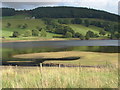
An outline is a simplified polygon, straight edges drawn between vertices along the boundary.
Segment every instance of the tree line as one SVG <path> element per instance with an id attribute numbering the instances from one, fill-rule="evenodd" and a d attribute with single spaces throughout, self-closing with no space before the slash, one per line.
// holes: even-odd
<path id="1" fill-rule="evenodd" d="M 13 37 L 17 37 L 22 36 L 26 37 L 33 36 L 38 36 L 45 37 L 47 36 L 47 32 L 56 34 L 60 34 L 63 36 L 55 36 L 53 37 L 62 38 L 80 38 L 82 41 L 83 39 L 98 38 L 99 36 L 103 36 L 106 35 L 106 30 L 107 32 L 109 31 L 108 37 L 111 39 L 120 39 L 120 33 L 118 29 L 117 25 L 112 23 L 111 25 L 110 23 L 103 21 L 105 22 L 101 21 L 103 22 L 99 21 L 92 21 L 86 20 L 88 19 L 83 20 L 79 18 L 75 18 L 70 20 L 71 19 L 59 19 L 61 18 L 57 19 L 47 18 L 42 18 L 42 19 L 46 25 L 46 29 L 45 27 L 44 29 L 39 26 L 36 27 L 36 29 L 30 30 L 28 30 L 23 33 L 22 34 L 18 31 L 13 32 Z M 99 34 L 95 33 L 94 32 L 89 30 L 86 34 L 85 36 L 78 32 L 75 32 L 72 28 L 67 25 L 68 24 L 83 24 L 84 26 L 89 27 L 89 25 L 92 25 L 103 28 L 103 30 L 101 30 L 100 29 Z M 28 26 L 25 22 L 24 24 L 19 24 L 18 23 L 17 28 L 24 29 L 28 28 Z M 10 28 L 11 27 L 11 23 L 8 22 L 6 25 L 6 28 Z M 112 27 L 114 28 L 111 28 Z"/>
<path id="2" fill-rule="evenodd" d="M 63 6 L 59 7 L 39 7 L 32 10 L 31 11 L 30 15 L 31 13 L 31 15 L 36 17 L 37 18 L 41 18 L 45 17 L 52 18 L 97 18 L 107 20 L 114 21 L 118 21 L 118 17 L 120 16 L 114 14 L 99 10 L 92 9 L 88 8 L 76 7 L 68 7 Z"/>
<path id="3" fill-rule="evenodd" d="M 35 27 L 37 28 L 30 30 L 24 30 L 23 32 L 16 30 L 15 32 L 14 30 L 12 36 L 9 37 L 22 37 L 20 36 L 26 37 L 35 36 L 46 37 L 47 36 L 47 32 L 42 28 L 38 26 Z M 28 27 L 29 26 L 25 23 L 26 24 L 19 24 L 18 23 L 17 28 L 22 29 L 27 29 Z M 12 24 L 8 22 L 6 25 L 6 28 L 10 28 L 12 25 Z"/>
<path id="4" fill-rule="evenodd" d="M 16 14 L 16 12 L 14 8 L 2 8 L 2 16 L 12 16 Z"/>
<path id="5" fill-rule="evenodd" d="M 95 21 L 93 20 L 91 21 L 87 19 L 83 20 L 79 18 L 75 18 L 70 20 L 71 19 L 58 19 L 57 21 L 53 19 L 49 18 L 43 18 L 42 20 L 44 21 L 47 26 L 46 25 L 46 30 L 49 32 L 59 34 L 65 35 L 67 31 L 68 32 L 72 33 L 72 35 L 70 36 L 75 37 L 74 35 L 78 35 L 79 34 L 75 34 L 74 30 L 68 26 L 66 25 L 69 24 L 80 24 L 85 26 L 88 27 L 91 25 L 98 27 L 103 28 L 103 30 L 100 30 L 99 35 L 95 34 L 93 34 L 89 35 L 89 37 L 94 37 L 94 38 L 99 36 L 100 35 L 104 36 L 105 34 L 106 36 L 106 32 L 110 32 L 109 33 L 108 37 L 110 37 L 110 39 L 120 38 L 120 30 L 118 26 L 118 23 L 111 23 L 107 21 Z M 88 37 L 88 33 L 86 36 L 87 37 Z"/>
<path id="6" fill-rule="evenodd" d="M 81 40 L 85 39 L 94 38 L 99 38 L 97 37 L 106 35 L 106 32 L 109 32 L 108 37 L 111 39 L 120 39 L 120 31 L 118 27 L 118 24 L 116 23 L 110 23 L 107 21 L 95 21 L 93 20 L 91 21 L 87 19 L 84 19 L 84 20 L 80 18 L 66 19 L 59 18 L 59 19 L 46 18 L 42 18 L 42 19 L 46 25 L 46 29 L 45 27 L 44 29 L 39 26 L 36 27 L 36 29 L 30 30 L 28 30 L 23 33 L 22 34 L 18 31 L 13 32 L 13 37 L 17 37 L 22 36 L 26 37 L 31 36 L 40 36 L 44 37 L 42 36 L 46 37 L 48 31 L 50 33 L 60 34 L 63 36 L 55 36 L 53 37 L 66 38 L 80 38 Z M 81 24 L 87 27 L 90 27 L 88 26 L 92 25 L 103 28 L 103 30 L 101 30 L 100 29 L 99 34 L 93 32 L 89 30 L 84 37 L 81 33 L 77 32 L 75 32 L 72 28 L 67 25 L 68 24 Z M 21 29 L 25 29 L 29 27 L 28 26 L 25 22 L 24 24 L 19 24 L 18 23 L 17 28 Z M 10 28 L 11 27 L 11 23 L 8 22 L 6 25 L 6 28 Z"/>
<path id="7" fill-rule="evenodd" d="M 36 36 L 39 37 L 37 36 L 42 37 L 46 37 L 47 36 L 47 32 L 44 30 L 38 31 L 40 30 L 34 29 L 32 30 L 26 30 L 23 32 L 18 31 L 14 31 L 11 37 L 22 37 L 20 36 L 25 37 Z"/>
<path id="8" fill-rule="evenodd" d="M 120 17 L 120 16 L 115 14 L 109 13 L 105 11 L 97 10 L 88 8 L 76 7 L 68 7 L 62 6 L 60 7 L 39 7 L 32 10 L 16 10 L 12 8 L 2 8 L 2 16 L 12 16 L 16 14 L 28 14 L 35 17 L 36 18 L 41 18 L 45 17 L 50 18 L 95 18 L 107 20 L 114 21 L 118 21 L 118 20 Z"/>
<path id="9" fill-rule="evenodd" d="M 94 23 L 93 23 L 94 21 L 91 21 L 90 23 L 90 21 L 86 19 L 87 20 L 83 20 L 79 18 L 76 18 L 71 20 L 67 19 L 69 20 L 65 19 L 58 19 L 57 21 L 53 19 L 49 18 L 43 18 L 42 20 L 44 21 L 47 26 L 46 27 L 46 31 L 52 33 L 64 35 L 61 37 L 66 38 L 80 38 L 81 40 L 85 39 L 89 40 L 87 39 L 94 38 L 99 38 L 97 37 L 106 35 L 106 31 L 108 31 L 111 33 L 107 35 L 109 36 L 108 37 L 111 39 L 119 39 L 120 37 L 120 32 L 119 34 L 118 29 L 117 27 L 115 31 L 114 28 L 111 32 L 111 28 L 108 28 L 108 30 L 104 30 L 106 29 L 105 27 L 107 25 L 109 26 L 110 26 L 108 22 L 104 22 L 106 25 L 103 25 L 103 26 L 103 28 L 102 26 L 102 25 L 98 25 L 100 24 L 97 25 L 96 22 Z M 72 28 L 67 25 L 67 24 L 71 24 L 69 23 L 76 24 L 82 24 L 86 26 L 87 27 L 89 27 L 89 25 L 95 25 L 93 26 L 102 27 L 103 29 L 103 30 L 101 30 L 99 31 L 99 35 L 95 33 L 94 32 L 89 30 L 84 37 L 81 33 L 77 32 L 75 32 Z M 104 23 L 103 22 L 97 21 L 97 22 L 102 24 L 103 24 Z"/>

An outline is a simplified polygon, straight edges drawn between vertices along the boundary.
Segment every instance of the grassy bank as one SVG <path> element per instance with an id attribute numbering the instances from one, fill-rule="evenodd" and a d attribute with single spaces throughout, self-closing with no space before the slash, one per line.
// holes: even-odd
<path id="1" fill-rule="evenodd" d="M 10 66 L 6 67 L 2 67 L 2 87 L 5 88 L 118 88 L 118 75 L 117 68 L 115 67 L 109 67 L 111 66 L 104 68 L 79 68 L 81 67 L 76 68 L 72 68 L 64 67 L 66 68 L 56 67 L 21 67 L 15 67 Z"/>
<path id="2" fill-rule="evenodd" d="M 0 42 L 21 42 L 34 41 L 47 41 L 60 40 L 68 40 L 70 39 L 59 38 L 55 38 L 49 37 L 50 38 L 45 37 L 47 38 L 43 37 L 45 38 L 40 37 L 42 38 L 38 37 L 22 37 L 20 38 L 10 38 L 2 39 Z M 73 40 L 73 39 L 72 38 L 72 40 Z"/>
<path id="3" fill-rule="evenodd" d="M 29 62 L 29 59 L 37 59 L 39 63 L 39 61 L 43 59 L 40 58 L 46 59 L 48 58 L 50 59 L 49 60 L 46 60 L 42 63 L 52 63 L 71 65 L 69 64 L 74 65 L 86 65 L 84 66 L 89 65 L 87 66 L 91 65 L 89 66 L 100 65 L 106 65 L 106 63 L 118 64 L 118 53 L 101 53 L 93 52 L 77 51 L 65 51 L 61 52 L 54 52 L 38 53 L 24 54 L 12 56 L 15 58 L 28 59 Z M 70 59 L 66 60 L 59 60 L 60 57 L 61 58 L 65 58 L 68 57 L 80 57 L 80 59 L 74 60 L 68 60 Z M 58 59 L 58 60 L 52 60 L 52 59 L 56 58 L 55 59 L 59 58 Z M 52 58 L 51 61 L 50 58 Z M 14 60 L 13 62 L 15 62 Z M 19 62 L 21 62 L 20 60 Z"/>

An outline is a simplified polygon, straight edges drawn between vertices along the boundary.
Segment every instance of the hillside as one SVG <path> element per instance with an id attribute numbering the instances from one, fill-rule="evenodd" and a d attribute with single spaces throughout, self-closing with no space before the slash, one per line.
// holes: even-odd
<path id="1" fill-rule="evenodd" d="M 10 38 L 8 37 L 12 36 L 13 32 L 15 31 L 19 31 L 21 33 L 25 32 L 27 30 L 37 29 L 35 28 L 39 26 L 42 28 L 45 28 L 46 25 L 44 23 L 41 19 L 25 20 L 24 17 L 25 16 L 22 16 L 18 15 L 20 16 L 15 16 L 15 20 L 14 18 L 13 20 L 14 17 L 12 16 L 3 17 L 2 24 L 2 36 L 6 38 Z M 21 25 L 22 24 L 27 24 L 28 26 L 29 27 L 25 29 L 21 29 L 16 26 Z M 57 34 L 47 33 L 47 38 L 51 38 L 55 35 Z M 6 27 L 6 25 L 9 21 L 11 23 L 11 27 L 9 28 Z"/>
<path id="2" fill-rule="evenodd" d="M 70 24 L 67 26 L 69 26 L 76 32 L 78 32 L 84 35 L 88 32 L 86 31 L 90 31 L 88 30 L 95 32 L 93 33 L 99 34 L 99 31 L 104 29 L 94 26 L 92 26 L 86 27 L 82 25 L 74 24 Z"/>
<path id="3" fill-rule="evenodd" d="M 79 7 L 39 7 L 32 10 L 16 10 L 12 8 L 2 8 L 3 11 L 2 16 L 2 37 L 7 39 L 28 39 L 35 38 L 33 39 L 44 38 L 59 38 L 68 39 L 72 38 L 89 39 L 119 39 L 120 37 L 120 30 L 118 26 L 118 20 L 119 16 L 114 14 L 109 13 L 109 12 L 92 9 L 85 8 Z"/>
<path id="4" fill-rule="evenodd" d="M 92 9 L 88 8 L 78 7 L 72 7 L 60 6 L 58 7 L 40 7 L 30 10 L 16 10 L 13 8 L 2 8 L 2 16 L 13 16 L 17 14 L 17 15 L 21 14 L 22 15 L 27 15 L 34 16 L 36 18 L 45 18 L 43 17 L 52 18 L 91 18 L 100 19 L 112 21 L 118 21 L 118 20 L 120 17 L 119 15 L 113 14 L 105 11 Z"/>
<path id="5" fill-rule="evenodd" d="M 7 38 L 11 36 L 12 36 L 13 32 L 14 31 L 18 31 L 22 33 L 27 30 L 37 29 L 36 28 L 36 27 L 40 27 L 44 29 L 45 29 L 46 25 L 47 26 L 42 19 L 32 19 L 26 20 L 25 17 L 27 16 L 23 15 L 17 15 L 15 16 L 7 16 L 3 17 L 2 24 L 2 36 Z M 99 34 L 99 31 L 104 29 L 102 28 L 101 28 L 91 25 L 89 27 L 83 26 L 85 25 L 73 24 L 65 24 L 70 27 L 76 32 L 78 32 L 84 35 L 85 35 L 87 31 L 90 31 L 88 30 L 95 32 L 93 33 Z M 54 36 L 61 36 L 60 34 L 56 34 L 47 32 L 47 38 L 52 38 Z M 16 26 L 20 25 L 22 24 L 27 24 L 28 27 L 24 29 L 21 29 Z M 12 24 L 11 25 L 8 29 L 6 26 L 8 22 Z M 59 19 L 51 19 L 56 21 Z"/>

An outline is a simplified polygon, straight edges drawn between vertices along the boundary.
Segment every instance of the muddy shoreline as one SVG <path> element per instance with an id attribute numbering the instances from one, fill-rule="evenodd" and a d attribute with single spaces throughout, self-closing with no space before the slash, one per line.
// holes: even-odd
<path id="1" fill-rule="evenodd" d="M 0 42 L 4 42 L 2 43 L 7 42 L 25 42 L 38 41 L 61 41 L 74 40 L 81 40 L 79 39 L 46 39 L 34 40 L 3 40 L 3 38 Z M 91 40 L 120 40 L 120 39 L 88 39 Z M 82 39 L 81 41 L 83 41 Z"/>

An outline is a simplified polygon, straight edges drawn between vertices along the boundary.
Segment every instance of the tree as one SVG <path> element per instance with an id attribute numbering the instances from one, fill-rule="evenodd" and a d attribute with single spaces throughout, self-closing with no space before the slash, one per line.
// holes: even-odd
<path id="1" fill-rule="evenodd" d="M 85 39 L 88 40 L 91 38 L 89 37 L 94 37 L 94 33 L 92 31 L 88 31 L 85 36 Z"/>
<path id="2" fill-rule="evenodd" d="M 24 29 L 28 27 L 28 25 L 26 24 L 21 24 L 23 25 L 20 24 L 16 26 L 19 28 Z"/>
<path id="3" fill-rule="evenodd" d="M 114 39 L 114 37 L 115 37 L 113 33 L 110 34 L 110 39 Z"/>
<path id="4" fill-rule="evenodd" d="M 51 33 L 55 33 L 55 28 L 51 25 L 47 25 L 46 27 L 46 31 Z"/>
<path id="5" fill-rule="evenodd" d="M 87 28 L 90 24 L 88 20 L 84 20 L 84 24 Z"/>
<path id="6" fill-rule="evenodd" d="M 67 31 L 72 33 L 73 36 L 74 34 L 75 33 L 73 29 L 68 26 L 62 25 L 58 25 L 58 27 L 56 27 L 55 32 L 55 33 L 65 35 Z"/>
<path id="7" fill-rule="evenodd" d="M 25 29 L 26 27 L 27 29 L 28 25 L 26 23 L 23 25 Z"/>
<path id="8" fill-rule="evenodd" d="M 91 23 L 94 23 L 94 26 L 100 27 L 104 27 L 100 21 L 96 21 Z"/>
<path id="9" fill-rule="evenodd" d="M 68 38 L 72 38 L 72 33 L 70 32 L 66 32 L 65 37 Z"/>
<path id="10" fill-rule="evenodd" d="M 32 36 L 32 31 L 30 30 L 26 30 L 24 33 L 24 35 L 25 37 Z"/>
<path id="11" fill-rule="evenodd" d="M 90 31 L 89 31 L 85 34 L 88 35 L 90 37 L 94 37 L 94 32 Z"/>
<path id="12" fill-rule="evenodd" d="M 99 33 L 99 34 L 104 36 L 106 33 L 104 30 L 101 30 Z"/>
<path id="13" fill-rule="evenodd" d="M 15 15 L 15 9 L 11 8 L 2 8 L 2 16 L 11 16 Z"/>
<path id="14" fill-rule="evenodd" d="M 75 38 L 79 38 L 81 34 L 78 32 L 77 31 L 74 35 Z"/>
<path id="15" fill-rule="evenodd" d="M 88 40 L 90 39 L 90 36 L 87 34 L 86 33 L 85 39 Z"/>
<path id="16" fill-rule="evenodd" d="M 39 36 L 39 30 L 33 29 L 32 32 L 32 36 Z"/>
<path id="17" fill-rule="evenodd" d="M 79 38 L 82 40 L 84 40 L 84 37 L 81 33 Z"/>
<path id="18" fill-rule="evenodd" d="M 99 37 L 99 35 L 98 34 L 94 34 L 94 37 Z"/>
<path id="19" fill-rule="evenodd" d="M 73 24 L 82 24 L 82 19 L 78 18 L 76 18 L 71 21 Z"/>
<path id="20" fill-rule="evenodd" d="M 35 28 L 40 31 L 42 30 L 42 28 L 38 26 Z"/>
<path id="21" fill-rule="evenodd" d="M 41 37 L 46 37 L 47 36 L 47 32 L 45 30 L 41 30 Z"/>
<path id="22" fill-rule="evenodd" d="M 58 23 L 63 24 L 63 19 L 58 19 Z"/>
<path id="23" fill-rule="evenodd" d="M 77 32 L 74 34 L 75 39 L 76 38 L 80 38 L 82 41 L 84 38 L 84 37 L 81 33 Z"/>
<path id="24" fill-rule="evenodd" d="M 28 25 L 27 24 L 23 24 L 21 27 L 21 29 L 24 29 L 28 27 Z"/>
<path id="25" fill-rule="evenodd" d="M 17 28 L 21 28 L 22 25 L 18 24 L 20 25 L 17 25 Z"/>
<path id="26" fill-rule="evenodd" d="M 58 19 L 58 23 L 63 24 L 69 24 L 71 22 L 67 19 Z"/>
<path id="27" fill-rule="evenodd" d="M 6 26 L 8 29 L 11 25 L 11 23 L 8 22 Z"/>
<path id="28" fill-rule="evenodd" d="M 50 18 L 45 18 L 41 20 L 45 20 L 44 21 L 46 25 L 51 25 L 55 28 L 58 24 L 58 22 Z"/>
<path id="29" fill-rule="evenodd" d="M 120 33 L 116 32 L 115 34 L 115 38 L 120 39 Z"/>
<path id="30" fill-rule="evenodd" d="M 19 37 L 20 35 L 20 33 L 18 31 L 14 31 L 13 33 L 13 37 Z"/>
<path id="31" fill-rule="evenodd" d="M 55 28 L 55 33 L 57 34 L 61 34 L 65 35 L 66 34 L 66 30 L 65 32 L 64 27 L 66 26 L 62 25 L 57 25 L 59 26 Z"/>
<path id="32" fill-rule="evenodd" d="M 66 31 L 67 33 L 67 31 L 72 33 L 73 36 L 75 34 L 75 32 L 71 27 L 67 26 L 65 26 L 64 29 Z"/>
<path id="33" fill-rule="evenodd" d="M 91 9 L 90 8 L 76 7 L 69 7 L 62 6 L 58 7 L 39 7 L 34 9 L 30 11 L 32 13 L 30 13 L 31 15 L 36 17 L 37 18 L 96 18 L 106 20 L 117 21 L 119 16 L 114 14 L 109 13 L 104 11 Z"/>

